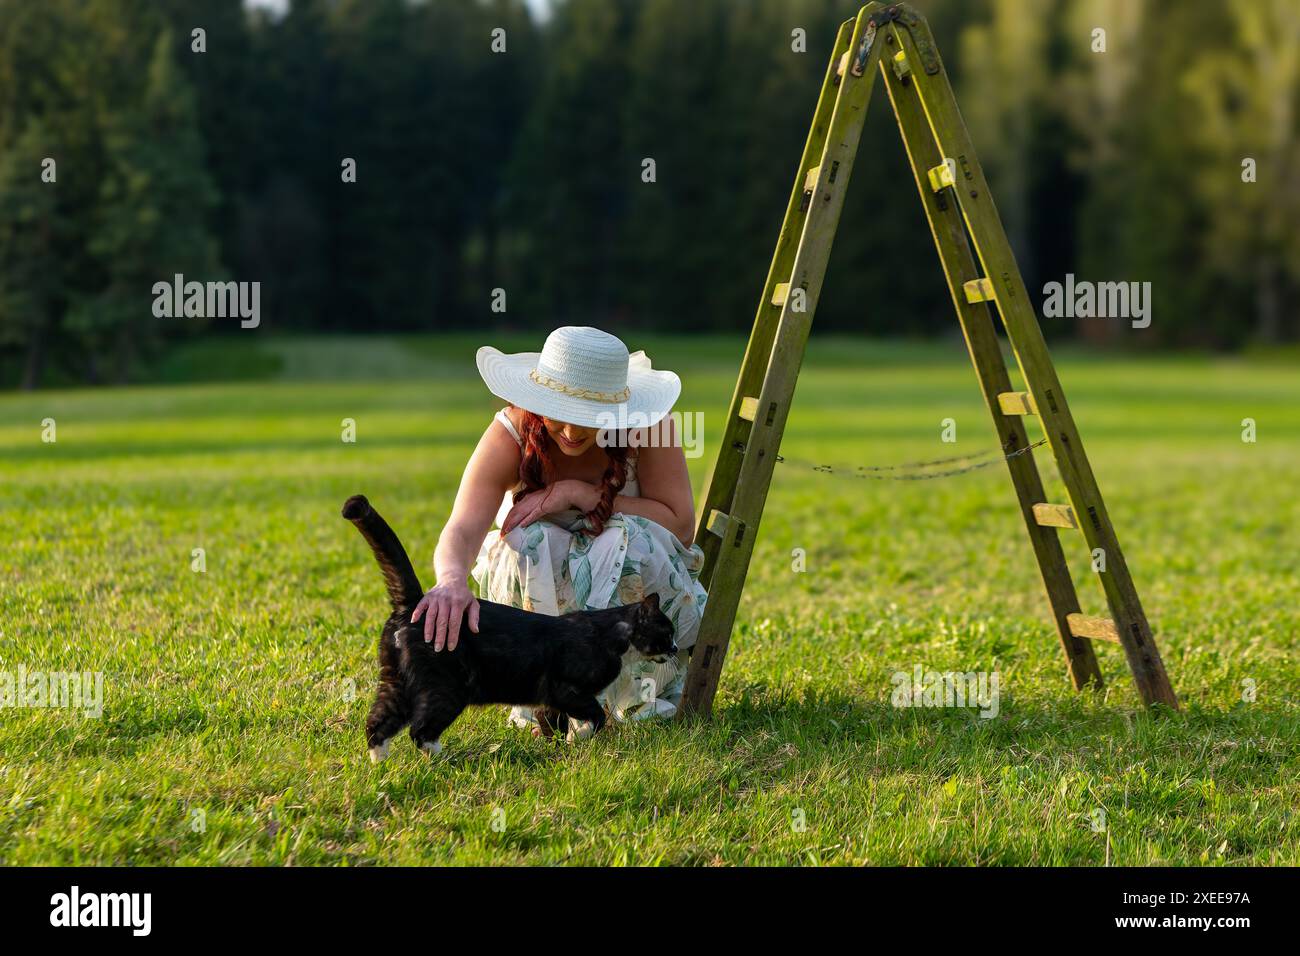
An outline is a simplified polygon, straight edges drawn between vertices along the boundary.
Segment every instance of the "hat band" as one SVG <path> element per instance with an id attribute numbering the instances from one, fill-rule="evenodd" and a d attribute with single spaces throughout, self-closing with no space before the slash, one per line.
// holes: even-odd
<path id="1" fill-rule="evenodd" d="M 575 387 L 547 376 L 534 368 L 529 374 L 531 380 L 545 387 L 558 392 L 576 397 L 607 403 L 620 403 L 626 401 L 630 395 L 630 388 L 626 386 L 618 392 L 605 392 Z"/>

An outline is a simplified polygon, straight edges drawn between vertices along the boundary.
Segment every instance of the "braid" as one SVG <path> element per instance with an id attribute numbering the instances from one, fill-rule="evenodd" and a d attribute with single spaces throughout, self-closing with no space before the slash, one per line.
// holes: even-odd
<path id="1" fill-rule="evenodd" d="M 514 492 L 513 501 L 517 503 L 527 493 L 543 488 L 552 469 L 548 434 L 542 416 L 522 409 L 523 414 L 521 431 L 522 451 L 519 469 L 520 489 Z M 613 501 L 626 483 L 629 449 L 624 443 L 607 445 L 604 449 L 608 458 L 608 464 L 601 480 L 601 497 L 596 507 L 587 513 L 592 535 L 599 535 L 613 511 Z"/>
<path id="2" fill-rule="evenodd" d="M 627 472 L 627 462 L 629 450 L 625 445 L 617 444 L 604 447 L 609 461 L 601 480 L 601 498 L 596 507 L 587 513 L 592 535 L 599 535 L 604 529 L 604 524 L 612 512 L 614 499 L 626 482 Z"/>

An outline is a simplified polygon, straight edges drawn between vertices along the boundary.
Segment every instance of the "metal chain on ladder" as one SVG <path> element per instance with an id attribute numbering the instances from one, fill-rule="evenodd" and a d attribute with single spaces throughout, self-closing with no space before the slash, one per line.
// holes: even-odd
<path id="1" fill-rule="evenodd" d="M 877 466 L 856 466 L 820 464 L 777 455 L 776 462 L 810 468 L 817 472 L 855 478 L 883 480 L 926 480 L 954 476 L 985 468 L 1000 462 L 1011 460 L 1047 443 L 1047 439 L 1043 438 L 1008 454 L 998 455 L 993 450 L 941 459 Z M 971 462 L 962 466 L 936 471 L 923 470 L 957 462 Z"/>

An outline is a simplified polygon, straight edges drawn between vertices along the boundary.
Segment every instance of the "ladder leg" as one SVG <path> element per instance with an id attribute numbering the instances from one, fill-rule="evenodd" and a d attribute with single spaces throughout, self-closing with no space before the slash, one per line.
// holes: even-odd
<path id="1" fill-rule="evenodd" d="M 749 409 L 748 438 L 737 452 L 738 468 L 730 508 L 717 516 L 706 501 L 699 527 L 720 538 L 712 550 L 714 567 L 709 578 L 709 598 L 687 674 L 681 709 L 683 715 L 709 713 L 725 656 L 804 350 L 856 152 L 883 44 L 876 42 L 878 30 L 870 15 L 880 8 L 875 2 L 863 8 L 854 22 L 843 70 L 839 70 L 841 50 L 837 44 L 826 81 L 833 86 L 837 70 L 839 82 L 817 167 L 799 169 L 806 181 L 796 181 L 797 202 L 803 203 L 804 185 L 811 186 L 802 232 L 787 272 L 784 261 L 786 237 L 784 229 L 760 310 L 779 308 L 780 312 L 761 385 Z M 728 427 L 728 443 L 719 453 L 731 456 L 731 437 L 746 395 L 743 380 L 737 390 Z M 712 481 L 729 478 L 731 465 L 725 473 L 719 464 Z M 711 484 L 709 499 L 721 501 L 727 497 L 721 490 L 715 495 Z M 787 288 L 785 295 L 777 295 L 777 280 Z M 818 137 L 816 121 L 808 145 Z"/>
<path id="2" fill-rule="evenodd" d="M 1033 308 L 945 72 L 934 50 L 933 39 L 924 20 L 912 15 L 905 28 L 893 31 L 909 62 L 923 64 L 918 47 L 926 48 L 928 66 L 913 69 L 911 75 L 933 139 L 945 157 L 952 157 L 957 167 L 953 191 L 985 276 L 1032 397 L 1088 547 L 1103 554 L 1106 569 L 1098 573 L 1138 691 L 1146 704 L 1158 702 L 1177 708 L 1175 696 L 1056 373 Z"/>
<path id="3" fill-rule="evenodd" d="M 1028 448 L 1029 440 L 1021 416 L 1004 414 L 998 397 L 1013 390 L 987 304 L 969 302 L 963 292 L 966 283 L 980 276 L 968 243 L 960 214 L 947 189 L 934 190 L 928 171 L 942 167 L 943 159 L 933 139 L 911 80 L 899 77 L 886 56 L 880 68 L 897 119 L 965 340 L 1004 454 Z M 1072 682 L 1077 689 L 1102 686 L 1102 677 L 1091 640 L 1073 635 L 1068 616 L 1081 613 L 1075 587 L 1056 531 L 1038 524 L 1032 506 L 1048 500 L 1031 451 L 1006 460 L 1052 612 Z M 889 52 L 898 50 L 897 28 L 891 24 L 885 37 Z"/>

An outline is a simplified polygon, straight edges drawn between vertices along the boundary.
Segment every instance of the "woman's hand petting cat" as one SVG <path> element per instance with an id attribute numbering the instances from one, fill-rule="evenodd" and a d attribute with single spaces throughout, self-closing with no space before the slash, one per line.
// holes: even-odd
<path id="1" fill-rule="evenodd" d="M 424 616 L 424 639 L 426 643 L 433 641 L 433 651 L 455 650 L 458 642 L 462 617 L 468 609 L 468 624 L 471 631 L 477 633 L 479 629 L 479 603 L 463 580 L 437 584 L 427 592 L 413 611 L 411 621 L 416 622 Z"/>
<path id="2" fill-rule="evenodd" d="M 571 508 L 588 513 L 600 503 L 601 490 L 594 484 L 578 479 L 563 479 L 526 494 L 511 508 L 501 527 L 501 535 L 507 534 L 516 527 L 529 524 L 546 515 L 561 512 Z"/>

